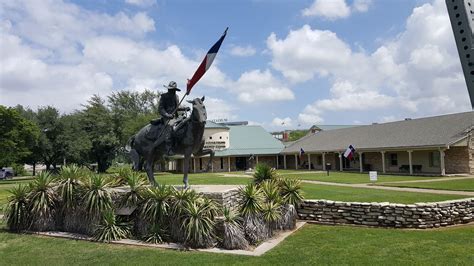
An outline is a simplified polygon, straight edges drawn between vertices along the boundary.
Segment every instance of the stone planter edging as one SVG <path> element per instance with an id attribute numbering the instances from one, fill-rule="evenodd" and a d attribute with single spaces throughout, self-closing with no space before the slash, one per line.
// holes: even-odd
<path id="1" fill-rule="evenodd" d="M 405 204 L 395 204 L 387 202 L 380 203 L 376 202 L 369 203 L 365 202 L 348 202 L 325 200 L 306 200 L 301 203 L 297 210 L 299 219 L 322 224 L 345 224 L 384 227 L 405 228 L 416 228 L 420 229 L 431 228 L 467 223 L 474 221 L 474 198 L 425 203 Z"/>

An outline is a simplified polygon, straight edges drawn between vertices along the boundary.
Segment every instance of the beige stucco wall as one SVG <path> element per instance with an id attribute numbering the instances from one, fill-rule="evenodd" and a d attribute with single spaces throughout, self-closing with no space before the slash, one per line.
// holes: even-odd
<path id="1" fill-rule="evenodd" d="M 205 148 L 210 148 L 214 150 L 218 150 L 222 149 L 229 148 L 230 144 L 229 135 L 229 129 L 223 128 L 211 128 L 209 129 L 205 129 L 203 139 L 204 137 L 205 143 Z"/>

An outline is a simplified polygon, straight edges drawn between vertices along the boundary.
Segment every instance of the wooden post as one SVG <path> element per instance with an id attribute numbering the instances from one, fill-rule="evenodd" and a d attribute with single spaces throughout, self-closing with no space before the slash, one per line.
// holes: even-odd
<path id="1" fill-rule="evenodd" d="M 341 173 L 343 170 L 343 153 L 341 152 L 342 153 L 338 153 L 339 156 L 340 168 Z"/>
<path id="2" fill-rule="evenodd" d="M 444 176 L 446 175 L 445 162 L 445 151 L 446 150 L 442 149 L 440 151 L 440 165 L 441 175 Z"/>
<path id="3" fill-rule="evenodd" d="M 363 159 L 362 157 L 363 153 L 361 152 L 359 152 L 359 156 L 360 168 L 360 173 L 364 172 L 363 171 Z"/>
<path id="4" fill-rule="evenodd" d="M 230 157 L 230 156 L 227 157 L 228 161 L 227 159 L 228 163 L 228 172 L 232 171 L 231 170 L 230 160 L 231 162 Z"/>
<path id="5" fill-rule="evenodd" d="M 311 158 L 309 153 L 307 154 L 308 160 L 308 170 L 311 170 Z"/>
<path id="6" fill-rule="evenodd" d="M 409 157 L 409 171 L 410 175 L 413 175 L 413 171 L 412 156 L 412 152 L 414 151 L 409 150 L 408 152 L 407 150 Z"/>
<path id="7" fill-rule="evenodd" d="M 322 156 L 322 161 L 323 167 L 323 171 L 326 171 L 326 163 L 325 158 L 325 154 L 323 151 Z"/>
<path id="8" fill-rule="evenodd" d="M 381 151 L 382 161 L 382 172 L 385 173 L 386 173 L 385 158 L 385 151 Z"/>
<path id="9" fill-rule="evenodd" d="M 279 155 L 276 155 L 276 169 L 280 168 L 279 167 Z"/>
<path id="10" fill-rule="evenodd" d="M 284 156 L 284 168 L 286 171 L 287 167 L 287 164 L 286 153 Z"/>
<path id="11" fill-rule="evenodd" d="M 298 168 L 298 157 L 297 159 L 298 154 L 296 154 L 294 155 L 295 161 L 295 170 L 299 169 Z"/>
<path id="12" fill-rule="evenodd" d="M 196 161 L 194 157 L 193 158 L 193 172 L 196 173 Z"/>

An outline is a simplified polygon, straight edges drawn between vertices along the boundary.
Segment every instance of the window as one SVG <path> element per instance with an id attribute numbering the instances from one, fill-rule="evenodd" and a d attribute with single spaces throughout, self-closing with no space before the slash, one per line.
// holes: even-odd
<path id="1" fill-rule="evenodd" d="M 429 166 L 432 167 L 439 167 L 440 165 L 440 153 L 438 152 L 429 152 Z"/>
<path id="2" fill-rule="evenodd" d="M 397 166 L 398 164 L 398 157 L 396 153 L 392 153 L 391 155 L 390 153 L 390 165 L 393 166 Z"/>
<path id="3" fill-rule="evenodd" d="M 220 159 L 221 169 L 224 169 L 224 161 L 222 157 Z"/>

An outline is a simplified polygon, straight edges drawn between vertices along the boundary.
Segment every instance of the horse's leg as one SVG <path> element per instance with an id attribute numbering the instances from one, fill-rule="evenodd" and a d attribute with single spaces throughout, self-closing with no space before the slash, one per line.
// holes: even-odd
<path id="1" fill-rule="evenodd" d="M 135 149 L 131 149 L 130 152 L 130 157 L 132 161 L 133 164 L 132 167 L 133 170 L 137 171 L 141 170 L 139 168 L 140 157 L 138 153 Z"/>
<path id="2" fill-rule="evenodd" d="M 203 149 L 193 155 L 195 155 L 195 157 L 198 157 L 210 154 L 210 158 L 208 162 L 206 172 L 210 172 L 209 171 L 211 167 L 211 164 L 213 161 L 214 156 L 215 152 L 211 149 Z"/>
<path id="3" fill-rule="evenodd" d="M 156 182 L 154 176 L 154 158 L 155 158 L 153 154 L 150 154 L 146 160 L 146 165 L 145 167 L 149 181 L 152 186 L 156 186 L 157 183 Z"/>
<path id="4" fill-rule="evenodd" d="M 139 158 L 139 162 L 138 163 L 136 172 L 137 171 L 141 171 L 143 168 L 144 160 L 143 158 Z"/>
<path id="5" fill-rule="evenodd" d="M 184 187 L 186 190 L 189 186 L 188 178 L 189 166 L 190 159 L 192 152 L 192 147 L 185 149 L 184 160 L 183 159 L 184 167 L 183 179 Z"/>

